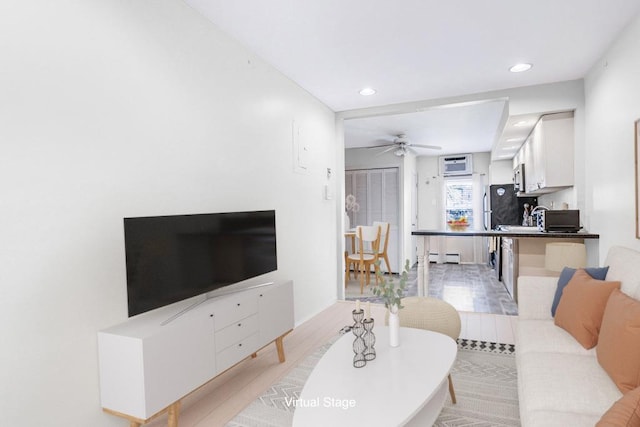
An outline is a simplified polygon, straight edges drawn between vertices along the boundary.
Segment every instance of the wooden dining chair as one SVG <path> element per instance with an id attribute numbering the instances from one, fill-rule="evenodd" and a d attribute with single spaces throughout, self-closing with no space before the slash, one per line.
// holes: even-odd
<path id="1" fill-rule="evenodd" d="M 379 267 L 377 264 L 381 232 L 380 226 L 358 226 L 356 230 L 357 248 L 357 252 L 352 254 L 347 254 L 345 262 L 347 270 L 345 277 L 345 287 L 347 282 L 349 273 L 348 273 L 351 263 L 355 264 L 359 275 L 361 295 L 363 293 L 366 275 L 366 284 L 370 285 L 370 274 L 371 266 L 374 265 L 374 272 L 378 272 Z M 378 282 L 378 277 L 376 273 L 376 285 Z"/>
<path id="2" fill-rule="evenodd" d="M 356 267 L 355 262 L 350 260 L 348 257 L 350 253 L 356 253 L 356 247 L 355 243 L 356 237 L 356 231 L 347 230 L 344 234 L 345 238 L 350 239 L 350 246 L 347 244 L 344 248 L 350 248 L 351 252 L 345 249 L 344 256 L 346 269 L 345 280 L 345 289 L 348 282 L 351 278 L 351 270 L 353 265 L 354 276 L 356 271 Z"/>
<path id="3" fill-rule="evenodd" d="M 390 223 L 384 222 L 375 221 L 372 226 L 379 226 L 381 229 L 381 236 L 380 249 L 378 252 L 378 258 L 384 260 L 387 268 L 387 272 L 390 274 L 392 273 L 387 251 L 390 233 Z"/>

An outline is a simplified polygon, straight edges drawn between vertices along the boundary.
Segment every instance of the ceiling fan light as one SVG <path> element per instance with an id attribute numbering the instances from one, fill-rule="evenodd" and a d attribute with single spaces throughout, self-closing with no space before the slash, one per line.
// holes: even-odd
<path id="1" fill-rule="evenodd" d="M 403 147 L 399 147 L 394 151 L 394 155 L 401 157 L 405 155 L 406 153 L 406 149 Z"/>

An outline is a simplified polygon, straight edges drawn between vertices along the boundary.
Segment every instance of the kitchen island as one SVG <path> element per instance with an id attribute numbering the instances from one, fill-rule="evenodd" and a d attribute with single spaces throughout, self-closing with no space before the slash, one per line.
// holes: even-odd
<path id="1" fill-rule="evenodd" d="M 512 227 L 515 229 L 509 231 L 493 230 L 419 230 L 413 231 L 412 235 L 417 237 L 418 279 L 418 296 L 428 296 L 429 272 L 429 238 L 434 236 L 455 237 L 495 237 L 499 239 L 497 245 L 499 249 L 501 239 L 512 239 L 517 242 L 516 247 L 519 271 L 524 275 L 552 275 L 544 269 L 544 252 L 546 243 L 559 241 L 584 243 L 587 251 L 587 266 L 599 266 L 598 252 L 598 244 L 599 235 L 585 231 L 573 232 L 542 232 L 533 227 Z"/>

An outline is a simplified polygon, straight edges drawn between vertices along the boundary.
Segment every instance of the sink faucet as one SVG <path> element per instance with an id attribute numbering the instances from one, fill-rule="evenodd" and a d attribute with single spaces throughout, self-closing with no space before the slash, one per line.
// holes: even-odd
<path id="1" fill-rule="evenodd" d="M 538 210 L 543 210 L 541 209 L 548 210 L 550 209 L 544 206 L 540 205 L 535 207 L 530 211 L 530 215 L 533 215 Z"/>

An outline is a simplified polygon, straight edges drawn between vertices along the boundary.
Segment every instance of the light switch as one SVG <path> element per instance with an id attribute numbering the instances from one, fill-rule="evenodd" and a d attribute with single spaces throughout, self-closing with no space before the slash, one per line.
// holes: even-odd
<path id="1" fill-rule="evenodd" d="M 325 185 L 324 188 L 325 200 L 332 200 L 333 198 L 333 192 L 330 186 L 329 185 Z"/>

